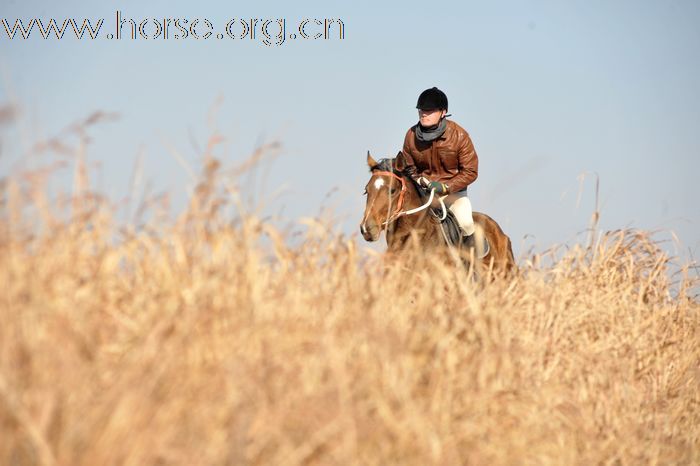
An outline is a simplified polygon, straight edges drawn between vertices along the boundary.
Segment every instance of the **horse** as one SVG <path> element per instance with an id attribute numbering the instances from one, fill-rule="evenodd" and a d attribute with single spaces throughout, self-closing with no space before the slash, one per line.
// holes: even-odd
<path id="1" fill-rule="evenodd" d="M 386 230 L 387 253 L 397 253 L 407 250 L 413 238 L 417 238 L 422 249 L 435 251 L 453 248 L 443 230 L 439 219 L 430 213 L 430 208 L 435 204 L 433 191 L 428 202 L 424 202 L 418 187 L 403 171 L 405 164 L 400 151 L 395 159 L 387 159 L 377 162 L 368 151 L 366 161 L 372 175 L 365 188 L 366 206 L 360 228 L 361 233 L 366 241 L 373 242 L 378 240 L 382 231 Z M 517 268 L 513 255 L 511 241 L 495 220 L 482 212 L 473 212 L 476 243 L 472 251 L 464 251 L 466 257 L 478 259 L 480 264 L 498 273 L 505 275 L 513 273 Z M 441 204 L 444 220 L 447 209 Z"/>

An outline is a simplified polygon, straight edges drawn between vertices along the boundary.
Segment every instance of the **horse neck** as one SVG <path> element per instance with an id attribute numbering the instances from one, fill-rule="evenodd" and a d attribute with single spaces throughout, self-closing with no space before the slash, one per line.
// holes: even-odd
<path id="1" fill-rule="evenodd" d="M 437 224 L 433 223 L 428 216 L 428 209 L 415 214 L 402 216 L 392 223 L 387 236 L 387 243 L 390 248 L 400 248 L 410 236 L 411 231 L 417 230 L 420 236 L 426 239 L 434 237 L 437 231 Z M 405 181 L 406 191 L 402 210 L 405 211 L 417 208 L 423 205 L 424 201 L 421 197 L 414 183 L 406 176 Z"/>
<path id="2" fill-rule="evenodd" d="M 414 183 L 408 177 L 404 176 L 406 189 L 403 208 L 402 210 L 406 211 L 420 207 L 424 203 Z M 401 220 L 410 224 L 411 222 L 415 223 L 421 217 L 421 213 L 402 217 Z"/>

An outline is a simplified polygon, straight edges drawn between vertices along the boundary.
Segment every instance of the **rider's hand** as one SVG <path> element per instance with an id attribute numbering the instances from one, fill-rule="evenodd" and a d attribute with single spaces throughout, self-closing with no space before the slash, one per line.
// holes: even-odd
<path id="1" fill-rule="evenodd" d="M 418 182 L 419 186 L 426 188 L 430 185 L 430 180 L 422 176 L 417 179 L 417 184 Z"/>
<path id="2" fill-rule="evenodd" d="M 435 190 L 436 195 L 437 194 L 442 194 L 447 193 L 448 188 L 446 184 L 440 182 L 432 181 L 428 186 L 429 191 L 430 190 Z"/>

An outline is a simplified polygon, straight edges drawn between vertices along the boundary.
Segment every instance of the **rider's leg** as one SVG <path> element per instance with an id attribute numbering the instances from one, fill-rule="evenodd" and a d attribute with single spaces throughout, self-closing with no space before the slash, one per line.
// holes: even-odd
<path id="1" fill-rule="evenodd" d="M 450 194 L 444 198 L 445 203 L 454 214 L 465 236 L 470 236 L 475 232 L 475 228 L 473 219 L 471 202 L 467 196 L 466 191 Z"/>

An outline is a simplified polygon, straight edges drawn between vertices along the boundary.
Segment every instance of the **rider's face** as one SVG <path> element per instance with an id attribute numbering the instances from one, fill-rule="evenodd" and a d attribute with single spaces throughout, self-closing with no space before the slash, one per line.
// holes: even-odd
<path id="1" fill-rule="evenodd" d="M 438 123 L 442 117 L 446 114 L 445 110 L 434 109 L 430 110 L 418 109 L 418 113 L 420 122 L 422 126 L 432 126 Z"/>

